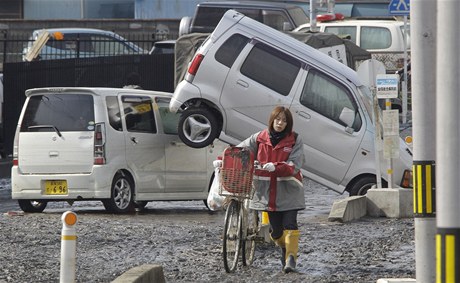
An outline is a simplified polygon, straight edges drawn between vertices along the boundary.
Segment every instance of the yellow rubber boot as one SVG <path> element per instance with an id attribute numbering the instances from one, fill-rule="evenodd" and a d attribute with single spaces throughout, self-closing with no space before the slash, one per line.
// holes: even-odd
<path id="1" fill-rule="evenodd" d="M 282 264 L 283 268 L 284 268 L 286 260 L 286 247 L 285 238 L 287 234 L 287 231 L 285 230 L 280 238 L 276 239 L 272 238 L 270 234 L 270 236 L 273 242 L 279 247 L 280 247 L 280 251 L 281 255 L 280 260 Z"/>
<path id="2" fill-rule="evenodd" d="M 298 252 L 298 244 L 299 240 L 300 232 L 299 230 L 288 230 L 284 231 L 287 232 L 285 237 L 286 253 L 286 261 L 283 271 L 284 269 L 284 273 L 295 272 L 297 256 Z"/>

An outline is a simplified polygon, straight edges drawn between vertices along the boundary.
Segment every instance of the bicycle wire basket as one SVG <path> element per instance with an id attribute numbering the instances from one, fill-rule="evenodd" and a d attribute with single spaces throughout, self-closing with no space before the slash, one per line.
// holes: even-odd
<path id="1" fill-rule="evenodd" d="M 226 148 L 224 151 L 222 161 L 222 166 L 220 170 L 220 187 L 219 194 L 225 196 L 231 196 L 241 198 L 251 198 L 254 192 L 253 187 L 254 157 L 253 153 L 248 148 L 231 146 Z"/>

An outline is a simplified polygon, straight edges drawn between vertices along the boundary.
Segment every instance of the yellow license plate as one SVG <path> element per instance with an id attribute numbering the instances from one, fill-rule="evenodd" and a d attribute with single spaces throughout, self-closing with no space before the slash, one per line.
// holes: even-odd
<path id="1" fill-rule="evenodd" d="M 47 180 L 49 181 L 45 181 L 45 194 L 48 195 L 64 195 L 68 194 L 67 181 L 65 180 Z"/>

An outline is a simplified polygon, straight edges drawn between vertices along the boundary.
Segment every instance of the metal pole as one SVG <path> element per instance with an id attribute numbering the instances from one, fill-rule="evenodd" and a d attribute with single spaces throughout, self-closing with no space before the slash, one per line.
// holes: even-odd
<path id="1" fill-rule="evenodd" d="M 317 12 L 317 1 L 319 0 L 310 0 L 310 31 L 315 32 L 317 31 L 317 22 L 316 18 Z"/>
<path id="2" fill-rule="evenodd" d="M 80 0 L 80 18 L 83 19 L 84 19 L 84 10 L 85 6 L 84 4 L 84 0 Z"/>
<path id="3" fill-rule="evenodd" d="M 402 98 L 403 102 L 402 109 L 402 123 L 406 125 L 407 119 L 407 110 L 408 112 L 407 105 L 407 65 L 408 61 L 407 42 L 407 24 L 408 26 L 407 19 L 407 15 L 404 15 L 404 32 L 403 36 L 404 44 L 404 64 L 403 68 L 404 68 L 402 88 Z"/>
<path id="4" fill-rule="evenodd" d="M 437 55 L 436 76 L 438 84 L 436 89 L 437 97 L 437 114 L 436 118 L 437 124 L 437 135 L 436 139 L 437 147 L 436 153 L 437 161 L 437 170 L 436 174 L 437 180 L 436 194 L 437 200 L 437 222 L 436 249 L 436 282 L 460 282 L 460 277 L 460 207 L 459 203 L 460 195 L 459 185 L 460 181 L 460 157 L 457 153 L 460 145 L 460 128 L 458 122 L 458 109 L 460 105 L 460 100 L 459 96 L 460 88 L 459 82 L 460 72 L 458 65 L 458 52 L 460 48 L 460 42 L 457 25 L 444 24 L 453 17 L 457 17 L 460 10 L 460 1 L 434 1 L 437 5 L 438 16 L 437 21 Z"/>
<path id="5" fill-rule="evenodd" d="M 412 81 L 412 100 L 413 152 L 414 196 L 416 276 L 417 283 L 435 283 L 436 251 L 435 241 L 436 227 L 435 184 L 436 138 L 436 70 L 433 66 L 436 66 L 436 30 L 436 1 L 428 0 L 412 0 L 410 4 L 411 30 L 411 59 Z M 439 17 L 445 20 L 445 17 Z"/>

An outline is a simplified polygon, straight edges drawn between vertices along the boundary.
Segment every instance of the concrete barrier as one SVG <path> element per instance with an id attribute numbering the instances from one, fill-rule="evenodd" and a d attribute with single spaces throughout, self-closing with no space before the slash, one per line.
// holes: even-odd
<path id="1" fill-rule="evenodd" d="M 145 264 L 140 266 L 132 268 L 115 279 L 112 283 L 166 283 L 165 279 L 162 266 L 153 264 Z"/>
<path id="2" fill-rule="evenodd" d="M 328 220 L 330 221 L 349 222 L 360 218 L 366 215 L 366 211 L 367 211 L 366 207 L 367 203 L 365 196 L 354 196 L 344 199 L 334 202 L 329 215 Z"/>
<path id="3" fill-rule="evenodd" d="M 367 215 L 375 217 L 379 217 L 402 218 L 407 218 L 414 217 L 413 208 L 413 189 L 395 188 L 381 188 L 379 189 L 369 189 L 366 195 L 367 199 Z"/>

